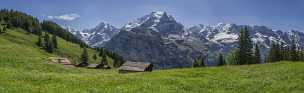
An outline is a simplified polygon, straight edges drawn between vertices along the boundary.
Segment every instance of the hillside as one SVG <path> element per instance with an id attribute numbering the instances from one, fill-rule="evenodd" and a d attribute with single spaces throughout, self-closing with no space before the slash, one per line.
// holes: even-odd
<path id="1" fill-rule="evenodd" d="M 17 29 L 15 28 L 13 29 L 9 29 L 7 33 L 0 34 L 0 45 L 1 43 L 0 50 L 0 54 L 1 66 L 7 64 L 12 65 L 14 68 L 14 65 L 25 65 L 23 66 L 29 65 L 29 67 L 32 62 L 36 62 L 40 63 L 45 62 L 51 57 L 65 57 L 69 58 L 72 62 L 79 62 L 79 58 L 81 53 L 82 53 L 82 49 L 79 45 L 68 42 L 60 38 L 58 40 L 59 45 L 59 49 L 55 50 L 55 53 L 51 54 L 46 52 L 42 49 L 41 49 L 36 45 L 34 44 L 38 41 L 38 36 L 29 33 L 21 29 Z M 91 63 L 93 62 L 92 57 L 94 50 L 89 49 L 89 56 Z M 18 64 L 14 64 L 14 62 L 18 62 Z"/>
<path id="2" fill-rule="evenodd" d="M 72 44 L 60 39 L 60 50 L 53 54 L 49 54 L 35 46 L 36 39 L 35 35 L 28 34 L 20 29 L 13 29 L 4 34 L 0 34 L 0 93 L 83 93 L 117 93 L 119 92 L 128 93 L 200 93 L 204 92 L 211 93 L 253 93 L 260 92 L 283 93 L 298 93 L 304 91 L 304 73 L 304 62 L 282 62 L 271 64 L 232 66 L 219 67 L 199 68 L 160 70 L 149 73 L 118 74 L 116 69 L 110 70 L 96 70 L 77 68 L 68 68 L 61 65 L 45 62 L 48 57 L 56 56 L 62 54 L 68 55 L 72 58 L 77 58 L 80 54 L 81 50 L 78 45 Z M 90 50 L 90 55 L 92 55 L 92 50 Z"/>

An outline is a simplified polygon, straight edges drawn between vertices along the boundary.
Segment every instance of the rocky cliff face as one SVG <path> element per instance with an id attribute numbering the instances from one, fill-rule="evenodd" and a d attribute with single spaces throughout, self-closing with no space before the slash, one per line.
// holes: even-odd
<path id="1" fill-rule="evenodd" d="M 183 39 L 184 29 L 183 25 L 177 22 L 170 16 L 169 16 L 164 12 L 152 12 L 152 13 L 139 19 L 134 23 L 130 23 L 123 27 L 120 33 L 112 38 L 109 42 L 105 44 L 105 48 L 110 51 L 117 53 L 124 57 L 125 59 L 133 61 L 137 61 L 150 62 L 154 64 L 156 68 L 165 68 L 184 67 L 188 67 L 192 66 L 192 62 L 195 57 L 202 55 L 202 51 L 198 48 L 202 46 L 195 47 L 188 43 L 193 43 L 187 41 Z"/>

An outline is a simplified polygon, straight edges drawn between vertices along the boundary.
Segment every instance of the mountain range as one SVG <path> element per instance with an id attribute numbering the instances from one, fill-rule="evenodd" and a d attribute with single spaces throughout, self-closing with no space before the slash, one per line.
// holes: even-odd
<path id="1" fill-rule="evenodd" d="M 298 46 L 304 46 L 304 33 L 299 31 L 288 31 L 274 30 L 265 26 L 255 26 L 231 24 L 220 23 L 216 25 L 206 25 L 200 24 L 189 27 L 184 27 L 184 25 L 176 21 L 174 17 L 162 11 L 155 11 L 123 26 L 122 28 L 117 28 L 107 23 L 102 22 L 94 28 L 81 31 L 70 31 L 75 35 L 79 37 L 89 45 L 93 47 L 103 47 L 122 56 L 126 59 L 131 61 L 150 62 L 156 65 L 156 68 L 191 67 L 194 59 L 200 56 L 204 56 L 207 60 L 207 65 L 216 65 L 216 57 L 218 53 L 226 54 L 238 46 L 239 32 L 241 28 L 247 27 L 250 33 L 252 41 L 260 46 L 262 51 L 262 55 L 266 55 L 271 46 L 271 42 L 278 42 L 286 44 L 290 44 L 292 36 L 295 36 Z"/>

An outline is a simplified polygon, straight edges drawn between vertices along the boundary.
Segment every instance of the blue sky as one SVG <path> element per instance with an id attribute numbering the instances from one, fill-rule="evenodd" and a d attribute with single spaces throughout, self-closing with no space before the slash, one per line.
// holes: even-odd
<path id="1" fill-rule="evenodd" d="M 209 24 L 214 25 L 220 22 L 225 23 L 230 23 L 254 25 L 264 25 L 275 29 L 290 30 L 292 29 L 304 31 L 304 0 L 1 0 L 0 8 L 7 8 L 14 9 L 28 13 L 41 19 L 46 19 L 53 20 L 64 26 L 70 26 L 77 29 L 91 28 L 95 26 L 100 22 L 105 21 L 117 27 L 120 27 L 127 23 L 136 19 L 153 11 L 165 11 L 169 14 L 174 16 L 176 20 L 188 26 L 199 24 Z"/>

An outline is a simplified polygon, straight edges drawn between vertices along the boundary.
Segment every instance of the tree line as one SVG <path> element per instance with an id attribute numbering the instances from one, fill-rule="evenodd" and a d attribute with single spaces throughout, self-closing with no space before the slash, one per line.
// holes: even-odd
<path id="1" fill-rule="evenodd" d="M 234 49 L 225 57 L 224 54 L 220 53 L 218 55 L 218 60 L 217 58 L 218 64 L 218 66 L 228 65 L 244 65 L 253 64 L 257 64 L 261 63 L 261 59 L 260 48 L 258 43 L 254 44 L 251 39 L 251 37 L 249 33 L 249 31 L 247 27 L 245 27 L 240 30 L 240 32 L 238 42 L 238 48 Z"/>
<path id="2" fill-rule="evenodd" d="M 79 44 L 82 47 L 87 46 L 86 44 L 77 37 L 70 32 L 63 28 L 61 26 L 54 22 L 50 21 L 43 21 L 41 24 L 42 30 L 54 35 L 55 35 L 62 38 L 63 39 L 69 41 L 73 43 Z"/>
<path id="3" fill-rule="evenodd" d="M 37 40 L 36 45 L 42 48 L 48 52 L 51 53 L 55 52 L 54 51 L 54 50 L 59 48 L 58 45 L 57 36 L 53 34 L 52 33 L 50 37 L 50 34 L 46 33 L 43 35 L 39 35 L 38 38 L 38 42 Z"/>
<path id="4" fill-rule="evenodd" d="M 38 19 L 36 18 L 21 12 L 9 9 L 1 9 L 0 12 L 0 21 L 5 22 L 7 24 L 7 28 L 9 28 L 16 27 L 21 28 L 25 30 L 30 33 L 36 34 L 38 34 L 36 35 L 41 34 L 41 27 Z"/>
<path id="5" fill-rule="evenodd" d="M 25 13 L 17 11 L 10 9 L 1 9 L 0 12 L 0 19 L 1 27 L 0 31 L 3 32 L 4 32 L 3 28 L 5 25 L 5 29 L 10 28 L 21 28 L 30 33 L 42 36 L 43 32 L 47 32 L 53 35 L 55 35 L 61 38 L 74 43 L 78 44 L 82 46 L 86 46 L 87 45 L 78 38 L 71 33 L 57 24 L 51 21 L 44 21 L 40 23 L 38 19 L 30 15 L 28 15 Z"/>
<path id="6" fill-rule="evenodd" d="M 108 51 L 103 48 L 95 48 L 95 50 L 99 53 L 95 53 L 92 57 L 95 61 L 98 59 L 99 56 L 101 59 L 99 65 L 99 67 L 103 67 L 105 66 L 109 67 L 109 62 L 108 57 L 112 59 L 113 61 L 113 67 L 117 67 L 116 68 L 121 66 L 122 64 L 126 62 L 123 58 L 124 57 L 122 57 L 115 53 L 111 52 Z M 85 48 L 84 46 L 83 51 L 81 55 L 81 59 L 80 57 L 81 63 L 77 65 L 80 67 L 84 67 L 88 65 L 89 65 L 89 59 L 88 52 L 86 46 Z"/>
<path id="7" fill-rule="evenodd" d="M 218 56 L 217 60 L 218 66 L 228 65 L 245 65 L 254 64 L 269 63 L 276 62 L 284 60 L 289 61 L 304 61 L 304 48 L 300 48 L 296 43 L 295 40 L 295 36 L 291 37 L 291 43 L 290 45 L 286 44 L 280 44 L 273 41 L 271 47 L 267 56 L 265 56 L 264 61 L 266 62 L 262 62 L 262 58 L 260 50 L 260 45 L 257 43 L 253 43 L 247 27 L 243 27 L 240 31 L 238 42 L 238 48 L 233 49 L 230 53 L 228 53 L 226 57 L 221 53 L 218 54 Z M 203 57 L 199 56 L 201 57 L 196 58 L 193 63 L 193 67 L 199 67 L 206 66 L 204 62 L 204 61 Z"/>
<path id="8" fill-rule="evenodd" d="M 282 42 L 272 42 L 272 44 L 269 52 L 267 56 L 268 56 L 266 60 L 266 62 L 271 63 L 281 61 L 304 61 L 304 48 L 299 46 L 300 45 L 297 45 L 295 36 L 291 36 L 291 44 L 289 45 Z"/>

